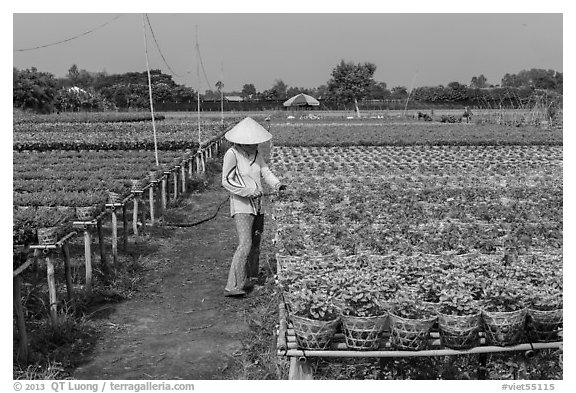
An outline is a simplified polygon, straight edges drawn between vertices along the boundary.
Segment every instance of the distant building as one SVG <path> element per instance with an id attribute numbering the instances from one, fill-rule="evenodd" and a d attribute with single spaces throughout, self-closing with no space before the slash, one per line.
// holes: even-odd
<path id="1" fill-rule="evenodd" d="M 244 101 L 242 97 L 240 96 L 224 96 L 225 100 L 229 102 L 240 102 Z"/>

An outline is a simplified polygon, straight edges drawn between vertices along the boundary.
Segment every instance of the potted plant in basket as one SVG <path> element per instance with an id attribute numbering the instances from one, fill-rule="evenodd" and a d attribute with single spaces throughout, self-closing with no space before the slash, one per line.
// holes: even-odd
<path id="1" fill-rule="evenodd" d="M 454 286 L 445 288 L 441 291 L 440 300 L 440 304 L 438 310 L 438 326 L 442 344 L 447 347 L 455 349 L 466 349 L 479 345 L 479 332 L 481 329 L 481 312 L 478 307 L 477 303 L 473 298 L 471 293 L 463 286 L 456 285 Z"/>
<path id="2" fill-rule="evenodd" d="M 426 348 L 428 344 L 429 333 L 437 319 L 436 309 L 416 298 L 416 291 L 404 291 L 400 290 L 393 299 L 393 307 L 390 313 L 390 327 L 391 335 L 390 340 L 393 347 L 403 350 L 421 350 Z"/>
<path id="3" fill-rule="evenodd" d="M 483 296 L 480 306 L 482 310 L 483 321 L 486 337 L 486 342 L 491 345 L 515 345 L 522 339 L 527 312 L 525 297 L 518 286 L 519 281 L 498 279 L 492 281 L 484 290 Z"/>
<path id="4" fill-rule="evenodd" d="M 563 326 L 563 294 L 561 289 L 547 286 L 531 287 L 531 293 L 528 298 L 528 318 L 527 329 L 529 340 L 537 342 L 547 342 L 559 340 L 558 334 Z"/>
<path id="5" fill-rule="evenodd" d="M 37 234 L 38 244 L 48 245 L 56 243 L 59 237 L 65 229 L 67 222 L 66 223 L 67 216 L 57 211 L 57 209 L 49 209 L 38 213 L 34 220 L 34 223 L 37 229 Z"/>
<path id="6" fill-rule="evenodd" d="M 377 289 L 373 287 L 370 281 L 366 277 L 355 280 L 341 291 L 339 298 L 342 303 L 342 320 L 344 333 L 347 347 L 359 350 L 373 350 L 379 348 L 382 333 L 386 327 L 388 316 L 387 302 L 383 302 Z"/>
<path id="7" fill-rule="evenodd" d="M 299 347 L 306 349 L 325 349 L 329 347 L 335 334 L 340 320 L 338 316 L 338 310 L 328 293 L 324 291 L 314 291 L 306 287 L 284 294 L 290 314 L 290 319 L 292 322 L 295 334 Z"/>

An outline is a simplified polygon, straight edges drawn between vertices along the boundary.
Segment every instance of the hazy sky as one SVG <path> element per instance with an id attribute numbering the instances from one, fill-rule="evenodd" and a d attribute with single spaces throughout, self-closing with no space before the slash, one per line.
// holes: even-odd
<path id="1" fill-rule="evenodd" d="M 196 27 L 202 62 L 206 73 L 200 71 L 200 92 L 210 88 L 223 76 L 224 91 L 241 90 L 244 83 L 253 83 L 259 92 L 270 88 L 278 78 L 289 86 L 302 87 L 316 87 L 329 81 L 332 69 L 342 60 L 377 64 L 375 79 L 387 83 L 388 87 L 401 86 L 408 87 L 445 85 L 452 81 L 468 83 L 474 75 L 485 74 L 489 83 L 498 84 L 505 73 L 516 73 L 524 69 L 541 68 L 563 72 L 563 15 L 559 13 L 496 14 L 463 13 L 459 14 L 439 13 L 410 14 L 406 13 L 336 13 L 332 14 L 312 13 L 235 13 L 148 13 L 154 34 L 170 70 L 160 56 L 151 33 L 147 32 L 150 67 L 174 75 L 175 82 L 198 88 L 196 45 Z M 13 66 L 20 69 L 34 67 L 63 77 L 72 64 L 89 71 L 105 71 L 115 73 L 146 70 L 143 22 L 141 13 L 53 13 L 49 14 L 13 13 Z M 17 51 L 79 37 L 64 43 L 30 51 Z M 117 20 L 88 34 L 83 34 L 119 16 Z"/>

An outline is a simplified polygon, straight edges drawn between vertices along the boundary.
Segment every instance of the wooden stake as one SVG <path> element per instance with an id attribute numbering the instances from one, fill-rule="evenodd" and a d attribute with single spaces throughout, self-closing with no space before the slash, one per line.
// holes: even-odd
<path id="1" fill-rule="evenodd" d="M 180 172 L 181 180 L 181 190 L 182 194 L 185 194 L 186 192 L 186 168 L 186 164 L 183 162 L 180 169 L 181 169 L 181 174 Z"/>
<path id="2" fill-rule="evenodd" d="M 166 177 L 163 177 L 162 182 L 162 213 L 164 214 L 167 208 L 167 182 Z"/>
<path id="3" fill-rule="evenodd" d="M 47 277 L 49 297 L 49 304 L 50 316 L 52 324 L 55 325 L 57 322 L 57 300 L 56 287 L 54 273 L 54 265 L 51 257 L 51 253 L 47 250 L 48 252 L 45 257 L 46 264 L 47 268 Z"/>
<path id="4" fill-rule="evenodd" d="M 290 357 L 290 361 L 289 380 L 313 380 L 313 374 L 312 369 L 310 366 L 310 361 L 302 358 Z"/>
<path id="5" fill-rule="evenodd" d="M 71 273 L 70 258 L 70 254 L 68 244 L 64 243 L 62 246 L 62 250 L 64 258 L 65 277 L 66 281 L 67 295 L 67 301 L 71 301 L 73 293 L 73 287 Z"/>
<path id="6" fill-rule="evenodd" d="M 87 227 L 84 231 L 84 235 L 85 257 L 85 267 L 86 287 L 86 291 L 90 294 L 92 287 L 92 271 L 91 248 L 91 236 L 90 232 Z"/>
<path id="7" fill-rule="evenodd" d="M 200 173 L 201 171 L 202 166 L 201 161 L 201 152 L 198 152 L 195 157 L 196 161 L 196 173 Z"/>
<path id="8" fill-rule="evenodd" d="M 139 200 L 138 202 L 139 197 L 138 193 L 134 193 L 133 204 L 133 234 L 138 237 L 138 224 L 137 226 L 138 220 L 138 210 Z"/>
<path id="9" fill-rule="evenodd" d="M 18 275 L 13 278 L 13 304 L 14 312 L 16 316 L 16 320 L 18 329 L 19 341 L 19 348 L 17 356 L 19 361 L 23 364 L 28 364 L 28 341 L 25 322 L 22 304 L 21 301 L 21 277 Z"/>
<path id="10" fill-rule="evenodd" d="M 193 165 L 194 159 L 192 158 L 188 160 L 188 176 L 190 180 L 193 178 Z"/>
<path id="11" fill-rule="evenodd" d="M 178 196 L 178 171 L 177 169 L 173 171 L 173 193 L 172 197 L 173 201 L 176 201 Z"/>
<path id="12" fill-rule="evenodd" d="M 123 227 L 123 250 L 125 251 L 127 250 L 128 234 L 128 224 L 127 209 L 126 204 L 123 204 L 122 207 Z"/>
<path id="13" fill-rule="evenodd" d="M 99 242 L 100 256 L 100 263 L 104 274 L 107 275 L 108 271 L 108 266 L 105 254 L 104 236 L 103 235 L 102 223 L 99 219 L 97 222 L 97 234 Z"/>
<path id="14" fill-rule="evenodd" d="M 149 197 L 150 217 L 150 221 L 152 227 L 155 223 L 155 208 L 154 189 L 154 185 L 153 185 L 149 187 Z"/>
<path id="15" fill-rule="evenodd" d="M 117 218 L 116 207 L 112 207 L 111 217 L 112 219 L 112 255 L 114 268 L 116 271 L 117 267 L 118 248 L 117 223 Z M 125 216 L 125 208 L 123 205 L 124 214 Z"/>

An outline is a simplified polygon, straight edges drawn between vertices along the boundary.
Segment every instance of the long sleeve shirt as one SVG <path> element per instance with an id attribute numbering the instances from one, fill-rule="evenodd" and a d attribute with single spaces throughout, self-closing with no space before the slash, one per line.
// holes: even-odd
<path id="1" fill-rule="evenodd" d="M 275 188 L 280 182 L 276 176 L 270 170 L 262 155 L 257 152 L 254 156 L 250 156 L 235 147 L 231 147 L 224 155 L 222 171 L 222 184 L 224 188 L 230 192 L 230 213 L 232 217 L 237 213 L 246 213 L 255 214 L 264 213 L 264 208 L 261 197 L 263 190 L 261 179 L 263 178 L 270 187 Z"/>

